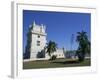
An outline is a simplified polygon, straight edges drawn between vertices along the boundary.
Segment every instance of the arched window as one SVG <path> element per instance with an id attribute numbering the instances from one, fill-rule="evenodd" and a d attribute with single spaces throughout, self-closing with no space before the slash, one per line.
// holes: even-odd
<path id="1" fill-rule="evenodd" d="M 38 38 L 40 38 L 40 35 L 38 35 Z"/>
<path id="2" fill-rule="evenodd" d="M 37 41 L 37 46 L 40 46 L 40 41 Z"/>

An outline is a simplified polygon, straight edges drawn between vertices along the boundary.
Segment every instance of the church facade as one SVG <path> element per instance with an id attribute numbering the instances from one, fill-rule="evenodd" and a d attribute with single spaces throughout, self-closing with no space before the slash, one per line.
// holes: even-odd
<path id="1" fill-rule="evenodd" d="M 47 39 L 46 26 L 42 24 L 41 25 L 37 25 L 35 22 L 31 25 L 30 25 L 28 34 L 27 35 L 27 44 L 25 52 L 28 54 L 29 54 L 29 58 L 33 60 L 34 60 L 43 59 L 41 60 L 46 59 L 50 59 L 50 57 L 46 51 L 47 41 Z M 52 56 L 55 55 L 56 55 L 57 58 L 65 58 L 64 50 L 62 49 L 57 49 L 53 54 L 52 52 Z"/>

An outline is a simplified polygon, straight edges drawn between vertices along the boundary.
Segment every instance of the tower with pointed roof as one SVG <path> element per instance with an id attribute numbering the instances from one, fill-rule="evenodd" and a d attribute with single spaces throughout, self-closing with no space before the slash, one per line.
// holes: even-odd
<path id="1" fill-rule="evenodd" d="M 46 39 L 47 34 L 46 34 L 45 30 L 45 26 L 41 24 L 42 25 L 37 25 L 34 21 L 32 25 L 30 25 L 28 34 L 27 35 L 27 40 L 26 53 L 28 53 L 30 58 L 31 59 L 35 59 L 39 57 L 38 54 L 42 52 L 40 51 L 43 51 L 45 47 L 47 42 Z"/>

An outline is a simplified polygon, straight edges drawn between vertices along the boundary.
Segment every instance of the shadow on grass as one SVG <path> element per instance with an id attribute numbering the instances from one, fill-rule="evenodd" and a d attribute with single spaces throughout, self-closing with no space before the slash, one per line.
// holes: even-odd
<path id="1" fill-rule="evenodd" d="M 76 61 L 53 61 L 55 62 L 51 62 L 54 63 L 65 64 L 78 64 L 80 62 Z"/>

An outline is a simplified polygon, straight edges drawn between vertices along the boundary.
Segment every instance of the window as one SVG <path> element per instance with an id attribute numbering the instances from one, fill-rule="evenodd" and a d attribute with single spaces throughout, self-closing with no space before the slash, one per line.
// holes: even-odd
<path id="1" fill-rule="evenodd" d="M 37 41 L 37 46 L 40 46 L 40 41 Z"/>
<path id="2" fill-rule="evenodd" d="M 40 38 L 40 35 L 38 35 L 38 38 Z"/>

